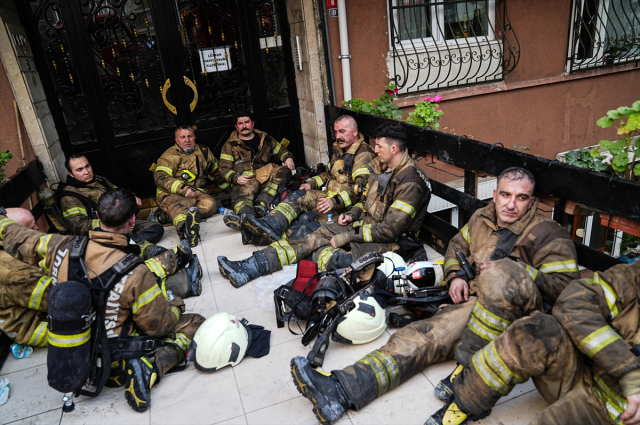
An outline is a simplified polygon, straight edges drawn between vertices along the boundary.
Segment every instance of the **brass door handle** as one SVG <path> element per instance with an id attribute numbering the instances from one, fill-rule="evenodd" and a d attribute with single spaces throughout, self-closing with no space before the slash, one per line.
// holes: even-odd
<path id="1" fill-rule="evenodd" d="M 171 86 L 170 79 L 167 79 L 162 89 L 162 95 L 163 101 L 165 105 L 168 109 L 171 112 L 175 115 L 177 115 L 177 111 L 176 107 L 171 104 L 167 99 L 166 95 L 168 90 Z M 198 92 L 196 87 L 194 83 L 189 79 L 185 76 L 183 76 L 185 84 L 193 90 L 194 94 L 194 98 L 190 105 L 190 111 L 194 110 L 197 104 L 198 100 Z"/>

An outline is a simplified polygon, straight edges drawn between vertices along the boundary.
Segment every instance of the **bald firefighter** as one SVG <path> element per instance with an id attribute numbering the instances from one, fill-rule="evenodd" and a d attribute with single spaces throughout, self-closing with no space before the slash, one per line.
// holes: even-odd
<path id="1" fill-rule="evenodd" d="M 66 158 L 65 164 L 68 173 L 63 191 L 60 198 L 60 204 L 66 228 L 73 234 L 80 235 L 87 235 L 90 230 L 94 230 L 100 226 L 100 222 L 95 213 L 98 200 L 103 193 L 116 187 L 115 185 L 105 178 L 94 174 L 92 166 L 84 155 L 73 154 Z M 159 242 L 164 233 L 164 228 L 158 223 L 147 221 L 137 220 L 136 225 L 132 232 L 140 240 L 155 243 Z M 136 197 L 137 206 L 141 206 L 141 200 Z"/>
<path id="2" fill-rule="evenodd" d="M 400 385 L 428 366 L 453 358 L 459 363 L 453 373 L 436 385 L 436 397 L 449 402 L 453 395 L 452 384 L 477 351 L 498 337 L 517 319 L 545 309 L 544 304 L 553 305 L 559 295 L 570 281 L 579 277 L 575 247 L 569 235 L 557 222 L 537 214 L 538 201 L 533 196 L 535 183 L 533 175 L 524 169 L 514 167 L 505 170 L 499 175 L 492 203 L 476 211 L 470 220 L 450 242 L 444 259 L 445 277 L 454 305 L 443 308 L 435 316 L 409 324 L 393 334 L 386 345 L 372 352 L 351 366 L 331 373 L 327 376 L 313 370 L 305 358 L 299 357 L 292 359 L 291 366 L 295 384 L 300 392 L 312 402 L 318 419 L 323 423 L 334 423 L 348 409 L 360 410 L 377 398 Z M 456 255 L 454 245 L 466 258 L 474 276 L 468 276 Z"/>
<path id="3" fill-rule="evenodd" d="M 125 385 L 125 396 L 132 409 L 141 412 L 147 410 L 151 404 L 150 390 L 169 370 L 183 361 L 191 339 L 204 318 L 196 314 L 184 314 L 184 304 L 180 298 L 168 301 L 147 264 L 139 264 L 119 281 L 110 292 L 108 305 L 104 316 L 109 342 L 135 335 L 148 337 L 147 352 L 134 358 L 126 358 L 112 365 L 111 387 Z M 68 280 L 71 247 L 75 248 L 87 241 L 82 260 L 89 275 L 92 279 L 106 271 L 130 253 L 138 255 L 141 247 L 130 243 L 127 234 L 135 225 L 136 200 L 134 195 L 126 189 L 114 189 L 101 197 L 97 207 L 98 216 L 101 220 L 101 228 L 90 232 L 88 237 L 47 234 L 23 227 L 4 215 L 0 213 L 0 235 L 5 251 L 19 261 L 39 267 L 51 278 L 51 284 Z M 54 344 L 58 347 L 64 347 L 65 339 L 50 331 L 46 334 L 49 345 Z M 128 333 L 120 335 L 124 328 Z"/>
<path id="4" fill-rule="evenodd" d="M 455 380 L 453 387 L 453 399 L 426 421 L 428 425 L 443 424 L 459 425 L 475 418 L 486 416 L 499 399 L 509 394 L 516 385 L 531 378 L 542 396 L 550 405 L 531 423 L 538 425 L 579 424 L 583 425 L 612 424 L 640 425 L 640 307 L 637 301 L 640 296 L 640 260 L 630 264 L 621 264 L 594 274 L 593 278 L 573 281 L 561 294 L 553 309 L 553 316 L 537 313 L 516 321 L 501 335 L 474 355 L 471 362 Z"/>
<path id="5" fill-rule="evenodd" d="M 279 183 L 288 184 L 291 179 L 291 170 L 295 169 L 293 155 L 270 135 L 254 128 L 254 123 L 251 112 L 245 111 L 239 111 L 234 118 L 235 129 L 222 148 L 220 159 L 220 173 L 227 182 L 232 185 L 231 194 L 234 214 L 225 216 L 224 223 L 235 230 L 240 230 L 242 224 L 241 215 L 266 215 L 268 211 L 268 203 L 276 195 Z"/>
<path id="6" fill-rule="evenodd" d="M 233 286 L 238 287 L 260 276 L 280 270 L 286 265 L 297 263 L 299 259 L 311 256 L 322 272 L 347 266 L 367 252 L 398 251 L 397 239 L 404 233 L 417 233 L 428 206 L 430 190 L 427 182 L 409 155 L 406 146 L 406 134 L 399 122 L 380 125 L 376 130 L 376 151 L 378 158 L 371 165 L 368 193 L 364 205 L 359 204 L 340 216 L 337 223 L 316 223 L 320 227 L 300 239 L 279 240 L 262 251 L 257 251 L 248 259 L 240 261 L 231 261 L 222 256 L 217 258 L 221 274 L 231 282 Z"/>
<path id="7" fill-rule="evenodd" d="M 266 237 L 271 243 L 279 240 L 295 219 L 312 210 L 321 216 L 321 221 L 326 221 L 326 214 L 345 212 L 358 203 L 365 189 L 370 173 L 368 166 L 376 157 L 373 150 L 359 133 L 356 121 L 350 116 L 344 115 L 337 118 L 334 124 L 336 140 L 333 146 L 333 154 L 326 171 L 309 179 L 300 186 L 300 190 L 292 192 L 265 217 L 259 218 L 248 214 L 243 223 L 244 231 L 259 236 Z"/>
<path id="8" fill-rule="evenodd" d="M 208 147 L 200 144 L 196 144 L 196 136 L 193 126 L 181 126 L 175 129 L 175 145 L 166 150 L 159 159 L 154 174 L 154 180 L 157 187 L 157 202 L 159 206 L 171 219 L 179 235 L 183 235 L 192 246 L 197 246 L 199 238 L 200 221 L 214 214 L 217 210 L 216 200 L 209 194 L 205 188 L 208 179 L 212 180 L 222 189 L 228 188 L 229 184 L 221 180 L 218 161 Z"/>

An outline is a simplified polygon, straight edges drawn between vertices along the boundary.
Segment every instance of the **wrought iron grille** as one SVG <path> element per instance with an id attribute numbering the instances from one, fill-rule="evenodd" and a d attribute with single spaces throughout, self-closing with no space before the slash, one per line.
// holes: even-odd
<path id="1" fill-rule="evenodd" d="M 517 66 L 520 55 L 520 46 L 507 14 L 506 0 L 481 0 L 471 1 L 449 0 L 389 0 L 391 45 L 391 54 L 388 60 L 391 77 L 401 93 L 413 93 L 500 80 Z"/>
<path id="2" fill-rule="evenodd" d="M 187 68 L 187 73 L 197 87 L 199 99 L 194 112 L 197 121 L 204 121 L 219 117 L 229 116 L 241 109 L 251 109 L 251 100 L 242 48 L 236 2 L 232 0 L 177 0 L 183 36 L 184 58 Z"/>
<path id="3" fill-rule="evenodd" d="M 573 72 L 582 69 L 612 66 L 640 60 L 640 0 L 574 0 L 573 4 L 571 37 L 568 52 L 568 63 L 569 71 Z"/>

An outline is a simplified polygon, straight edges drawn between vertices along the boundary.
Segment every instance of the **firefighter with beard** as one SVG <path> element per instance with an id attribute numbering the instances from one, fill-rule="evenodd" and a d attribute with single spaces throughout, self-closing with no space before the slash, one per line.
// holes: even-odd
<path id="1" fill-rule="evenodd" d="M 231 195 L 234 214 L 226 215 L 223 220 L 226 225 L 235 230 L 240 230 L 244 215 L 263 216 L 268 213 L 268 202 L 274 197 L 277 192 L 279 184 L 288 184 L 292 178 L 291 170 L 295 169 L 293 155 L 283 146 L 267 133 L 254 128 L 254 123 L 251 113 L 247 111 L 239 111 L 235 116 L 234 125 L 236 129 L 230 136 L 222 148 L 220 159 L 220 173 L 227 182 L 232 184 Z"/>
<path id="2" fill-rule="evenodd" d="M 65 163 L 68 173 L 64 190 L 60 199 L 60 204 L 66 227 L 72 233 L 78 235 L 87 235 L 90 230 L 94 230 L 100 226 L 100 221 L 95 215 L 95 207 L 101 195 L 107 191 L 117 187 L 105 178 L 94 174 L 92 167 L 85 155 L 73 154 L 66 159 Z M 156 243 L 161 239 L 164 233 L 164 228 L 159 223 L 137 220 L 132 233 L 142 240 Z M 137 206 L 141 206 L 141 200 L 136 197 Z M 65 196 L 65 192 L 70 194 Z"/>
<path id="3" fill-rule="evenodd" d="M 418 232 L 430 199 L 430 189 L 424 177 L 411 158 L 406 147 L 406 134 L 400 123 L 386 123 L 376 129 L 376 151 L 378 158 L 371 163 L 368 192 L 363 204 L 355 205 L 346 213 L 340 216 L 337 223 L 310 223 L 305 226 L 315 225 L 315 230 L 300 237 L 277 241 L 262 251 L 256 251 L 250 258 L 240 261 L 231 261 L 222 255 L 217 258 L 221 274 L 237 288 L 260 276 L 280 270 L 285 266 L 309 256 L 317 263 L 320 271 L 331 270 L 346 267 L 366 253 L 396 251 L 400 248 L 397 241 L 402 234 L 414 235 Z"/>
<path id="4" fill-rule="evenodd" d="M 141 412 L 146 411 L 151 405 L 150 391 L 152 386 L 158 383 L 170 369 L 184 361 L 186 352 L 194 335 L 204 318 L 197 314 L 184 314 L 184 302 L 178 297 L 169 302 L 158 285 L 154 275 L 146 264 L 139 264 L 116 284 L 109 295 L 110 302 L 118 304 L 105 315 L 108 338 L 118 338 L 127 318 L 133 319 L 128 335 L 142 335 L 163 340 L 165 344 L 138 358 L 122 360 L 112 365 L 111 387 L 125 385 L 125 396 L 132 409 Z M 140 246 L 130 243 L 127 234 L 135 225 L 136 199 L 130 191 L 118 188 L 110 191 L 101 197 L 97 207 L 98 216 L 101 220 L 101 228 L 89 232 L 84 258 L 90 278 L 100 275 L 130 253 L 139 254 Z M 77 237 L 43 233 L 21 226 L 0 212 L 0 236 L 6 252 L 18 260 L 31 265 L 38 265 L 53 279 L 53 283 L 68 280 L 70 247 Z"/>
<path id="5" fill-rule="evenodd" d="M 278 241 L 294 221 L 303 214 L 312 211 L 317 212 L 316 216 L 320 216 L 322 221 L 326 221 L 326 214 L 333 213 L 345 212 L 358 203 L 365 189 L 370 173 L 368 166 L 376 157 L 372 148 L 365 142 L 364 138 L 358 131 L 357 122 L 350 116 L 344 115 L 337 118 L 334 124 L 336 140 L 333 146 L 333 154 L 326 171 L 309 179 L 300 186 L 300 190 L 292 192 L 267 215 L 261 219 L 248 214 L 243 222 L 243 232 L 248 232 L 254 235 L 265 237 L 271 243 Z"/>
<path id="6" fill-rule="evenodd" d="M 170 217 L 179 235 L 183 235 L 193 247 L 198 245 L 200 224 L 201 220 L 214 214 L 218 207 L 216 201 L 204 188 L 208 179 L 212 180 L 222 189 L 226 189 L 229 185 L 221 180 L 221 176 L 218 169 L 219 165 L 211 150 L 206 145 L 196 144 L 195 132 L 193 126 L 181 126 L 175 129 L 175 145 L 166 150 L 159 159 L 154 174 L 154 180 L 157 187 L 157 195 L 156 199 L 159 207 Z"/>
<path id="7" fill-rule="evenodd" d="M 315 371 L 304 357 L 295 357 L 291 362 L 294 383 L 300 392 L 313 403 L 315 414 L 323 424 L 332 423 L 339 419 L 347 409 L 360 410 L 380 396 L 394 389 L 430 365 L 454 358 L 459 362 L 452 373 L 436 385 L 435 392 L 439 399 L 451 403 L 455 380 L 469 365 L 474 354 L 498 337 L 516 320 L 532 313 L 549 309 L 571 280 L 579 278 L 576 250 L 570 235 L 555 221 L 537 214 L 538 200 L 533 197 L 535 182 L 533 175 L 525 169 L 513 167 L 505 170 L 498 177 L 492 203 L 476 211 L 466 225 L 451 240 L 444 258 L 445 278 L 454 305 L 443 308 L 433 317 L 411 323 L 393 334 L 386 345 L 372 352 L 349 367 L 326 374 Z M 454 245 L 465 255 L 476 277 L 467 276 L 455 253 Z"/>

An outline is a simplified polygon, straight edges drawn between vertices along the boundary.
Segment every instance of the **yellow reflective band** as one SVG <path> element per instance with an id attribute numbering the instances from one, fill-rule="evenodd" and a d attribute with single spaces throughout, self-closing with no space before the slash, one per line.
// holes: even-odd
<path id="1" fill-rule="evenodd" d="M 100 220 L 98 219 L 93 219 L 92 222 L 92 230 L 94 230 L 100 227 Z"/>
<path id="2" fill-rule="evenodd" d="M 156 196 L 164 192 L 159 188 L 157 188 L 156 191 Z"/>
<path id="3" fill-rule="evenodd" d="M 480 337 L 489 341 L 493 341 L 504 332 L 511 322 L 496 315 L 490 312 L 476 301 L 471 314 L 467 323 L 470 330 Z"/>
<path id="4" fill-rule="evenodd" d="M 246 206 L 253 208 L 254 205 L 252 201 L 250 200 L 247 200 L 236 203 L 234 206 L 234 210 L 235 214 L 239 214 L 240 209 L 241 209 Z"/>
<path id="5" fill-rule="evenodd" d="M 532 279 L 533 281 L 534 279 L 534 282 L 538 275 L 538 270 L 535 268 L 528 265 L 526 267 L 527 274 L 528 273 Z"/>
<path id="6" fill-rule="evenodd" d="M 167 277 L 167 273 L 166 272 L 158 260 L 154 258 L 149 258 L 151 259 L 144 261 L 147 266 L 152 272 L 155 275 L 162 280 L 163 280 Z"/>
<path id="7" fill-rule="evenodd" d="M 470 233 L 468 224 L 464 224 L 466 225 L 460 230 L 460 232 L 465 240 L 470 244 Z"/>
<path id="8" fill-rule="evenodd" d="M 334 247 L 328 246 L 321 251 L 318 257 L 318 270 L 321 271 L 327 271 L 327 266 L 329 261 L 333 255 L 336 251 L 340 250 L 332 248 Z"/>
<path id="9" fill-rule="evenodd" d="M 371 231 L 371 224 L 369 224 L 362 226 L 362 228 L 363 238 L 364 242 L 371 242 L 373 241 Z"/>
<path id="10" fill-rule="evenodd" d="M 145 292 L 134 302 L 132 310 L 133 313 L 136 314 L 138 310 L 153 301 L 157 296 L 162 295 L 162 291 L 158 286 L 154 284 L 154 286 Z"/>
<path id="11" fill-rule="evenodd" d="M 35 310 L 39 310 L 44 293 L 46 289 L 52 282 L 52 277 L 44 276 L 39 279 L 37 284 L 32 293 L 28 304 L 28 308 Z"/>
<path id="12" fill-rule="evenodd" d="M 218 170 L 219 166 L 218 160 L 217 162 L 214 157 L 214 161 L 213 165 L 214 164 L 210 172 L 211 173 L 217 170 Z"/>
<path id="13" fill-rule="evenodd" d="M 492 313 L 484 307 L 477 301 L 476 301 L 473 308 L 472 313 L 488 325 L 501 330 L 505 330 L 512 322 L 506 319 L 504 319 Z"/>
<path id="14" fill-rule="evenodd" d="M 357 361 L 370 367 L 374 373 L 378 386 L 378 396 L 382 395 L 398 386 L 400 382 L 399 370 L 396 361 L 391 357 L 385 355 L 378 351 L 375 351 Z"/>
<path id="15" fill-rule="evenodd" d="M 279 241 L 272 243 L 270 246 L 275 249 L 279 259 L 280 263 L 283 267 L 287 265 L 289 265 L 288 262 L 287 256 L 285 251 L 280 245 L 280 241 Z"/>
<path id="16" fill-rule="evenodd" d="M 233 156 L 231 155 L 225 154 L 221 154 L 220 157 L 221 160 L 224 160 L 228 161 L 233 162 L 235 161 Z"/>
<path id="17" fill-rule="evenodd" d="M 353 225 L 352 227 L 354 228 L 358 227 L 362 227 L 363 225 L 363 220 L 359 220 L 354 222 L 353 221 Z"/>
<path id="18" fill-rule="evenodd" d="M 408 214 L 413 218 L 415 217 L 416 213 L 416 212 L 415 208 L 411 205 L 402 201 L 398 200 L 395 200 L 390 207 L 391 208 L 395 208 Z"/>
<path id="19" fill-rule="evenodd" d="M 230 170 L 225 174 L 224 179 L 229 182 L 231 181 L 231 176 L 234 174 L 236 174 L 236 171 L 232 170 Z"/>
<path id="20" fill-rule="evenodd" d="M 295 251 L 291 246 L 286 240 L 281 240 L 281 245 L 285 250 L 286 251 L 289 262 L 289 264 L 293 264 L 297 263 L 297 259 L 296 256 Z"/>
<path id="21" fill-rule="evenodd" d="M 354 181 L 357 177 L 364 175 L 370 175 L 370 172 L 368 168 L 359 168 L 352 173 L 352 177 Z"/>
<path id="22" fill-rule="evenodd" d="M 156 171 L 163 171 L 168 174 L 169 174 L 169 176 L 173 177 L 173 170 L 167 167 L 161 166 L 156 166 L 155 172 Z"/>
<path id="23" fill-rule="evenodd" d="M 460 267 L 460 264 L 458 260 L 454 258 L 455 259 L 451 259 L 446 262 L 444 267 L 445 271 L 450 267 L 454 266 L 455 265 L 459 267 Z"/>
<path id="24" fill-rule="evenodd" d="M 616 304 L 617 300 L 617 294 L 611 286 L 607 282 L 600 278 L 599 274 L 595 272 L 593 279 L 589 279 L 586 281 L 590 284 L 595 284 L 600 285 L 603 290 L 608 306 L 612 314 L 613 318 L 615 318 L 619 315 L 619 311 Z"/>
<path id="25" fill-rule="evenodd" d="M 177 180 L 176 181 L 175 180 L 171 186 L 170 191 L 170 192 L 174 194 L 177 193 L 178 187 L 182 184 L 181 181 Z"/>
<path id="26" fill-rule="evenodd" d="M 593 388 L 594 392 L 604 403 L 609 415 L 615 423 L 623 423 L 619 421 L 615 422 L 619 415 L 627 409 L 627 405 L 626 400 L 620 397 L 611 390 L 598 375 L 594 373 L 594 381 L 595 385 Z"/>
<path id="27" fill-rule="evenodd" d="M 270 195 L 273 196 L 276 194 L 278 187 L 277 185 L 272 182 L 267 182 L 266 186 L 265 187 L 262 192 Z"/>
<path id="28" fill-rule="evenodd" d="M 357 208 L 363 211 L 364 211 L 364 208 L 362 203 L 361 202 L 354 204 L 354 208 Z"/>
<path id="29" fill-rule="evenodd" d="M 85 208 L 78 207 L 74 207 L 67 210 L 63 212 L 63 217 L 66 218 L 72 215 L 79 214 L 86 216 L 88 216 L 87 212 Z"/>
<path id="30" fill-rule="evenodd" d="M 280 155 L 280 159 L 283 163 L 285 160 L 286 156 L 288 156 L 288 152 L 283 152 L 281 156 Z"/>
<path id="31" fill-rule="evenodd" d="M 286 219 L 287 219 L 289 224 L 297 218 L 297 214 L 293 207 L 284 202 L 282 202 L 278 204 L 274 210 L 274 212 L 276 211 L 284 215 Z"/>
<path id="32" fill-rule="evenodd" d="M 153 365 L 151 363 L 146 357 L 147 356 L 142 356 L 140 359 L 151 369 L 153 369 Z"/>
<path id="33" fill-rule="evenodd" d="M 177 320 L 181 319 L 180 318 L 180 311 L 176 306 L 172 306 L 171 309 L 171 310 L 175 315 Z"/>
<path id="34" fill-rule="evenodd" d="M 39 324 L 31 337 L 28 342 L 27 345 L 39 347 L 45 346 L 47 341 L 47 322 L 44 321 Z"/>
<path id="35" fill-rule="evenodd" d="M 186 220 L 186 214 L 180 214 L 174 218 L 173 222 L 174 226 L 176 226 L 177 227 L 179 223 Z"/>
<path id="36" fill-rule="evenodd" d="M 246 171 L 243 171 L 242 175 L 245 176 L 253 176 L 254 174 L 254 172 L 250 170 Z"/>
<path id="37" fill-rule="evenodd" d="M 84 332 L 80 334 L 70 335 L 61 335 L 49 332 L 47 338 L 49 345 L 66 348 L 76 347 L 85 343 L 89 341 L 91 328 L 89 328 Z"/>
<path id="38" fill-rule="evenodd" d="M 278 154 L 281 148 L 281 143 L 278 142 L 276 146 L 274 148 L 272 152 L 272 156 L 273 155 Z"/>
<path id="39" fill-rule="evenodd" d="M 500 374 L 504 382 L 512 384 L 516 384 L 523 383 L 525 380 L 515 373 L 510 370 L 500 356 L 496 348 L 494 343 L 490 343 L 490 348 L 488 352 L 487 359 L 492 362 L 492 369 Z"/>
<path id="40" fill-rule="evenodd" d="M 229 182 L 226 182 L 224 183 L 217 186 L 221 189 L 225 189 L 228 188 L 231 184 Z"/>
<path id="41" fill-rule="evenodd" d="M 147 241 L 143 241 L 140 245 L 139 243 L 140 249 L 141 251 L 140 256 L 141 258 L 144 254 L 145 249 L 152 245 L 151 243 Z M 174 251 L 175 253 L 175 250 Z"/>
<path id="42" fill-rule="evenodd" d="M 10 224 L 15 223 L 14 221 L 8 218 L 3 218 L 5 219 L 0 220 L 0 238 L 2 238 L 2 233 L 5 227 Z"/>
<path id="43" fill-rule="evenodd" d="M 489 328 L 478 320 L 475 316 L 471 315 L 467 324 L 468 328 L 474 333 L 484 339 L 488 341 L 492 341 L 501 335 L 502 332 L 497 331 L 494 329 Z"/>
<path id="44" fill-rule="evenodd" d="M 540 272 L 545 273 L 556 273 L 575 272 L 579 272 L 578 266 L 575 260 L 569 260 L 565 261 L 559 261 L 550 263 L 542 264 L 539 269 Z"/>
<path id="45" fill-rule="evenodd" d="M 579 348 L 583 353 L 592 358 L 603 349 L 617 340 L 622 339 L 619 334 L 612 329 L 608 324 L 590 334 L 579 343 Z"/>
<path id="46" fill-rule="evenodd" d="M 176 333 L 175 335 L 175 339 L 171 342 L 175 345 L 179 347 L 184 351 L 187 351 L 191 342 L 191 340 L 182 333 Z"/>
<path id="47" fill-rule="evenodd" d="M 48 248 L 48 244 L 52 236 L 53 235 L 49 234 L 39 238 L 39 242 L 37 250 L 38 254 L 44 259 L 46 259 L 47 250 Z"/>
<path id="48" fill-rule="evenodd" d="M 322 187 L 324 183 L 322 179 L 318 176 L 315 176 L 311 179 L 315 181 L 318 188 L 320 188 Z"/>
<path id="49" fill-rule="evenodd" d="M 342 191 L 338 194 L 343 200 L 343 204 L 344 202 L 345 207 L 350 207 L 352 203 L 348 193 L 346 191 Z"/>
<path id="50" fill-rule="evenodd" d="M 280 240 L 269 245 L 275 249 L 276 249 L 278 256 L 282 266 L 293 264 L 297 263 L 297 259 L 295 254 L 295 250 L 291 246 L 286 240 Z"/>
<path id="51" fill-rule="evenodd" d="M 490 344 L 481 349 L 473 356 L 472 361 L 478 374 L 485 383 L 488 386 L 503 396 L 507 395 L 510 392 L 514 385 L 510 385 L 502 380 L 500 376 L 493 371 L 491 366 L 495 363 L 489 361 L 488 356 L 493 343 Z"/>

